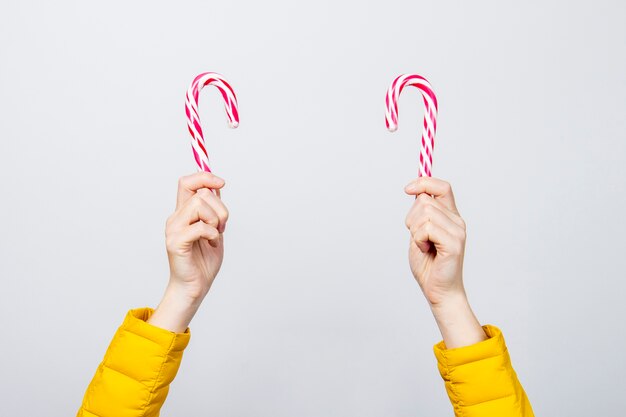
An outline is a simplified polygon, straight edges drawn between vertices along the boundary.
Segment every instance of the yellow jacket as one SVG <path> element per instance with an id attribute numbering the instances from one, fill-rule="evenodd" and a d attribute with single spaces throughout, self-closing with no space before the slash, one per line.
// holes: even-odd
<path id="1" fill-rule="evenodd" d="M 175 333 L 150 325 L 146 321 L 154 311 L 148 307 L 129 311 L 114 337 L 86 392 L 77 417 L 157 417 L 168 393 L 169 385 L 175 377 L 181 363 L 183 352 L 190 339 L 189 328 L 183 333 Z M 445 382 L 445 386 L 457 417 L 530 417 L 534 416 L 526 395 L 512 367 L 504 339 L 500 331 L 495 326 L 483 326 L 490 339 L 470 346 L 447 350 L 442 341 L 434 347 L 440 373 Z"/>

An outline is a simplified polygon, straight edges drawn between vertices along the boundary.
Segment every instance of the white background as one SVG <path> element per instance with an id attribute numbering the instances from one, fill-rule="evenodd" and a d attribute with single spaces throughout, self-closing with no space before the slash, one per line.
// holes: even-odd
<path id="1" fill-rule="evenodd" d="M 223 197 L 231 211 L 224 267 L 191 327 L 192 339 L 162 416 L 349 416 L 442 416 L 453 415 L 431 349 L 440 337 L 426 304 L 409 271 L 404 217 L 412 202 L 402 187 L 416 175 L 423 106 L 417 90 L 407 89 L 400 100 L 400 131 L 390 135 L 384 128 L 384 94 L 393 77 L 404 72 L 419 72 L 433 83 L 440 105 L 433 174 L 451 182 L 469 231 L 464 278 L 478 319 L 502 327 L 514 365 L 538 416 L 623 416 L 625 289 L 626 81 L 624 1 L 443 2 L 356 1 L 92 2 L 3 2 L 0 8 L 0 279 L 0 416 L 73 416 L 114 332 L 129 308 L 157 305 L 168 278 L 163 225 L 174 207 L 177 178 L 195 171 L 184 115 L 184 94 L 192 78 L 201 71 L 221 71 L 233 85 L 240 100 L 241 128 L 229 132 L 218 93 L 206 88 L 199 102 L 213 170 L 228 181 Z"/>

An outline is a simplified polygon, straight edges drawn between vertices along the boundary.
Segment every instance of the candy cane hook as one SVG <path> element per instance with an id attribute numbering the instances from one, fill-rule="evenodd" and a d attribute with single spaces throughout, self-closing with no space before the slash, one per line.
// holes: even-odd
<path id="1" fill-rule="evenodd" d="M 423 126 L 420 156 L 420 165 L 419 176 L 431 176 L 432 162 L 432 155 L 434 147 L 434 140 L 436 129 L 436 120 L 438 109 L 437 100 L 431 85 L 424 77 L 414 74 L 404 74 L 397 77 L 392 83 L 387 92 L 386 99 L 386 127 L 391 132 L 396 131 L 398 126 L 398 98 L 405 86 L 413 86 L 419 89 L 422 95 L 425 106 L 425 112 Z"/>
<path id="2" fill-rule="evenodd" d="M 189 131 L 192 137 L 191 145 L 195 160 L 198 166 L 198 170 L 210 172 L 208 157 L 198 111 L 198 101 L 199 93 L 205 85 L 214 85 L 220 92 L 224 102 L 229 127 L 236 128 L 239 123 L 239 117 L 237 99 L 233 89 L 227 81 L 219 74 L 210 72 L 206 72 L 195 77 L 186 93 L 185 110 L 187 118 L 187 123 Z"/>

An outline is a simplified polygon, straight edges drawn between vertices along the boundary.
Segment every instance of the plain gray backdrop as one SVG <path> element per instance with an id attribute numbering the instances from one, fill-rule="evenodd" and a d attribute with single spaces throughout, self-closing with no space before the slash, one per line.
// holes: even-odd
<path id="1" fill-rule="evenodd" d="M 418 91 L 408 88 L 400 99 L 400 129 L 392 135 L 384 127 L 384 95 L 391 80 L 400 73 L 416 72 L 430 79 L 441 103 L 432 173 L 451 182 L 469 230 L 464 278 L 478 320 L 502 327 L 515 367 L 538 416 L 623 416 L 625 317 L 626 103 L 626 5 L 621 1 L 448 2 L 444 1 L 285 1 L 164 2 L 2 1 L 0 8 L 0 181 L 1 187 L 0 416 L 73 416 L 114 332 L 130 307 L 157 306 L 168 278 L 163 225 L 174 208 L 177 178 L 195 171 L 184 114 L 184 93 L 196 73 L 220 71 L 233 84 L 240 102 L 241 126 L 228 130 L 217 91 L 205 88 L 199 102 L 213 170 L 228 181 L 222 196 L 231 211 L 223 269 L 191 326 L 192 339 L 161 415 L 166 416 L 316 417 L 452 416 L 431 348 L 441 337 L 407 264 L 408 233 L 403 220 L 412 202 L 402 189 L 417 173 L 423 106 Z"/>

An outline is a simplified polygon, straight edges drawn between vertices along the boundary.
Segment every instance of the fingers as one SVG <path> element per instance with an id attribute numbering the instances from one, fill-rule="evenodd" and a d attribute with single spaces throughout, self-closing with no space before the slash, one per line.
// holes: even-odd
<path id="1" fill-rule="evenodd" d="M 458 213 L 450 210 L 440 201 L 425 193 L 424 193 L 417 196 L 413 205 L 406 217 L 406 223 L 407 227 L 410 227 L 409 223 L 419 214 L 424 212 L 424 210 L 430 210 L 435 208 L 462 229 L 465 230 L 466 226 L 464 221 Z"/>
<path id="2" fill-rule="evenodd" d="M 198 172 L 187 176 L 184 176 L 179 179 L 178 186 L 177 200 L 176 209 L 178 209 L 200 189 L 205 188 L 218 190 L 224 186 L 224 180 L 208 172 Z"/>
<path id="3" fill-rule="evenodd" d="M 205 200 L 203 196 L 198 193 L 184 203 L 184 205 L 168 218 L 166 229 L 167 245 L 170 250 L 187 247 L 201 238 L 207 239 L 210 245 L 216 247 L 219 245 L 221 235 L 219 231 L 220 223 L 218 215 L 215 211 Z M 208 189 L 207 193 L 212 194 Z"/>
<path id="4" fill-rule="evenodd" d="M 429 252 L 432 248 L 431 243 L 433 243 L 438 253 L 461 254 L 465 245 L 466 233 L 466 228 L 465 223 L 461 217 L 451 211 L 441 202 L 432 197 L 426 193 L 422 193 L 417 196 L 414 204 L 406 218 L 406 226 L 410 230 L 413 241 L 423 253 Z"/>
<path id="5" fill-rule="evenodd" d="M 434 202 L 430 204 L 417 204 L 416 209 L 411 211 L 407 217 L 406 224 L 409 229 L 429 221 L 434 223 L 446 230 L 451 234 L 461 236 L 464 231 L 464 223 L 458 223 L 454 220 L 434 203 Z M 463 222 L 461 218 L 459 222 Z M 432 201 L 432 197 L 429 197 Z"/>
<path id="6" fill-rule="evenodd" d="M 431 250 L 431 241 L 433 243 L 438 251 L 443 243 L 448 241 L 445 231 L 441 228 L 428 221 L 427 221 L 411 229 L 411 239 L 424 254 Z"/>
<path id="7" fill-rule="evenodd" d="M 208 172 L 199 172 L 194 174 L 180 178 L 179 183 L 176 208 L 175 212 L 168 218 L 166 226 L 166 239 L 168 250 L 172 251 L 188 247 L 194 242 L 202 238 L 206 239 L 211 246 L 218 247 L 222 241 L 222 237 L 228 217 L 228 211 L 219 196 L 219 189 L 224 186 L 224 180 Z"/>
<path id="8" fill-rule="evenodd" d="M 439 179 L 430 177 L 421 177 L 410 182 L 405 188 L 405 192 L 410 195 L 415 195 L 417 196 L 423 193 L 434 196 L 436 200 L 440 201 L 447 209 L 458 215 L 458 210 L 457 210 L 452 189 L 449 183 Z"/>
<path id="9" fill-rule="evenodd" d="M 196 241 L 203 238 L 207 240 L 212 247 L 218 247 L 222 239 L 222 236 L 216 228 L 201 221 L 199 221 L 174 233 L 168 233 L 167 242 L 168 251 L 174 252 L 180 248 L 188 247 Z"/>
<path id="10" fill-rule="evenodd" d="M 220 189 L 217 190 L 217 195 L 212 192 L 208 189 L 201 189 L 196 193 L 210 206 L 217 216 L 219 222 L 218 227 L 219 232 L 222 233 L 225 231 L 226 224 L 229 217 L 229 213 L 228 210 L 223 202 L 220 197 Z"/>
<path id="11" fill-rule="evenodd" d="M 411 234 L 412 240 L 423 253 L 425 253 L 431 250 L 431 241 L 437 251 L 437 255 L 462 255 L 464 248 L 464 240 L 450 233 L 450 230 L 442 226 L 435 221 L 429 220 L 422 223 L 414 225 L 411 229 Z"/>
<path id="12" fill-rule="evenodd" d="M 215 196 L 211 203 L 207 202 L 210 197 L 206 194 L 213 194 L 205 188 L 204 192 L 201 190 L 188 200 L 184 204 L 181 208 L 174 213 L 168 221 L 169 227 L 175 230 L 186 228 L 190 225 L 200 221 L 205 223 L 218 230 L 224 228 L 225 220 L 221 222 L 220 217 L 214 207 L 218 207 L 215 200 L 219 199 Z M 227 214 L 222 214 L 221 218 L 226 219 Z M 219 208 L 219 210 L 225 210 L 225 206 L 224 209 Z"/>

